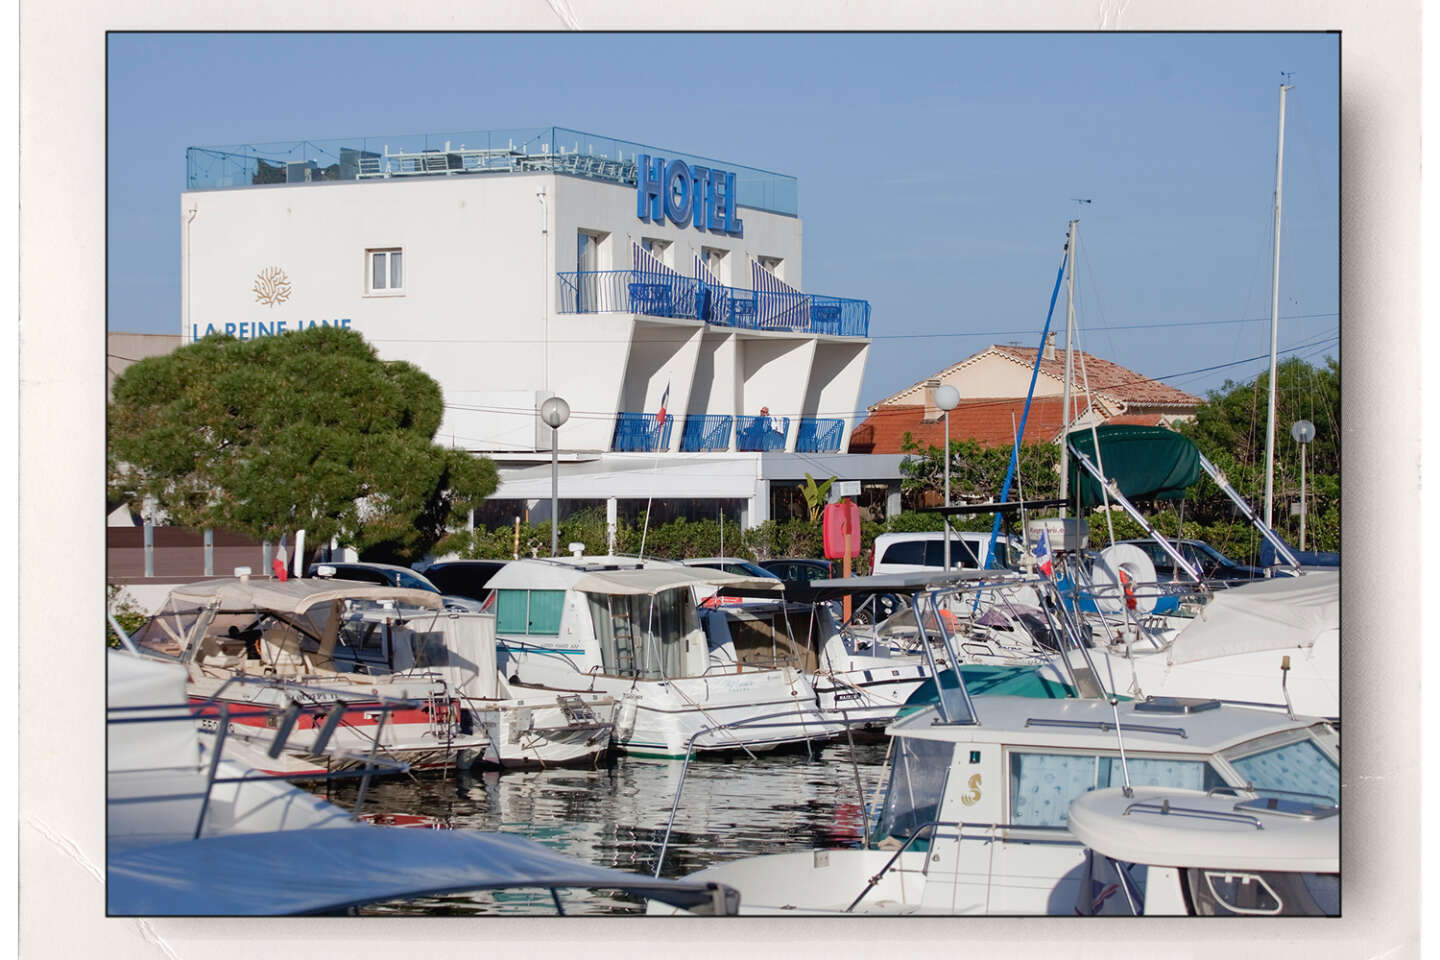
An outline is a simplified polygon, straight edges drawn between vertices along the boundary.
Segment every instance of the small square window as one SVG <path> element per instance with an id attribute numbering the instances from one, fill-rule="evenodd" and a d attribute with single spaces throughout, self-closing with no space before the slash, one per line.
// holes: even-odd
<path id="1" fill-rule="evenodd" d="M 404 273 L 403 252 L 402 248 L 367 249 L 366 293 L 370 295 L 404 295 Z"/>
<path id="2" fill-rule="evenodd" d="M 765 256 L 761 256 L 756 258 L 761 267 L 778 278 L 783 279 L 781 273 L 783 261 L 781 258 Z"/>

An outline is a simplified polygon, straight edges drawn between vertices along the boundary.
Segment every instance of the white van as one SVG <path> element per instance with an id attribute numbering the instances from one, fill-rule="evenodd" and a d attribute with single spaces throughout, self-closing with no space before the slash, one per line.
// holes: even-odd
<path id="1" fill-rule="evenodd" d="M 882 533 L 875 539 L 873 574 L 917 572 L 944 567 L 944 533 L 940 531 Z M 959 531 L 951 530 L 951 567 L 979 569 L 987 558 L 991 534 L 987 532 Z M 1006 567 L 1022 548 L 1016 538 L 1002 534 L 997 540 L 998 566 Z"/>

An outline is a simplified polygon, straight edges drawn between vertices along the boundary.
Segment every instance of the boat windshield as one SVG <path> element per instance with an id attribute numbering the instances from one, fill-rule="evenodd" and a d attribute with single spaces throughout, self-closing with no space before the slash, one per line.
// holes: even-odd
<path id="1" fill-rule="evenodd" d="M 656 594 L 607 594 L 585 593 L 601 655 L 604 672 L 611 675 L 652 679 L 685 677 L 685 639 L 700 630 L 698 614 L 690 590 L 687 586 L 662 591 Z"/>
<path id="2" fill-rule="evenodd" d="M 952 742 L 902 736 L 895 738 L 895 757 L 881 815 L 876 828 L 876 838 L 882 842 L 887 838 L 908 838 L 924 825 L 937 820 L 955 747 Z"/>
<path id="3" fill-rule="evenodd" d="M 1267 792 L 1294 793 L 1326 798 L 1332 802 L 1339 802 L 1339 766 L 1313 739 L 1308 736 L 1277 743 L 1275 738 L 1262 738 L 1227 752 L 1226 759 L 1255 792 L 1263 794 Z"/>
<path id="4" fill-rule="evenodd" d="M 149 620 L 132 636 L 132 640 L 144 653 L 164 658 L 179 660 L 184 654 L 192 632 L 202 616 L 209 616 L 211 608 L 193 601 L 171 598 L 157 614 Z"/>

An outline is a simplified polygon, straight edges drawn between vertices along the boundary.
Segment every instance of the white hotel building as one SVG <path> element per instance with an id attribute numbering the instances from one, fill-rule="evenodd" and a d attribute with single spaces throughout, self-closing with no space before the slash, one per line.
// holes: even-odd
<path id="1" fill-rule="evenodd" d="M 559 430 L 561 512 L 597 504 L 634 517 L 653 499 L 658 522 L 671 516 L 714 517 L 719 510 L 747 527 L 793 510 L 794 490 L 805 474 L 861 482 L 860 499 L 876 514 L 899 509 L 899 456 L 846 456 L 869 349 L 869 303 L 803 292 L 802 231 L 794 177 L 557 128 L 540 129 L 189 149 L 182 199 L 182 343 L 218 331 L 251 338 L 328 322 L 357 330 L 388 360 L 409 360 L 440 382 L 447 408 L 438 441 L 494 458 L 501 477 L 489 520 L 549 515 L 551 430 L 537 416 L 542 400 L 555 394 L 567 400 L 572 416 Z"/>

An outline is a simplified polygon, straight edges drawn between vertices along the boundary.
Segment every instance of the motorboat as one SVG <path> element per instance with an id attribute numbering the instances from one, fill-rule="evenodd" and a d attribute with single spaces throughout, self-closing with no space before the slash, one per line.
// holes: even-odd
<path id="1" fill-rule="evenodd" d="M 607 749 L 614 702 L 604 695 L 572 694 L 562 698 L 532 690 L 513 697 L 495 668 L 493 615 L 443 610 L 439 593 L 333 579 L 269 580 L 243 576 L 186 583 L 173 589 L 161 610 L 132 638 L 140 654 L 185 665 L 189 692 L 211 725 L 224 722 L 234 737 L 269 743 L 278 717 L 297 704 L 341 704 L 325 753 L 308 748 L 327 726 L 328 712 L 298 715 L 287 749 L 264 764 L 272 773 L 318 773 L 356 762 L 373 750 L 418 770 L 445 769 L 479 760 L 495 764 L 592 762 Z M 414 700 L 414 708 L 377 711 L 385 700 Z M 241 711 L 221 719 L 220 712 L 258 706 L 269 709 Z"/>
<path id="2" fill-rule="evenodd" d="M 943 689 L 938 702 L 890 724 L 892 762 L 878 816 L 853 847 L 807 850 L 719 862 L 686 878 L 729 884 L 741 892 L 743 914 L 857 914 L 1072 915 L 1081 897 L 1090 896 L 1091 867 L 1086 845 L 1069 829 L 1071 802 L 1091 791 L 1117 786 L 1225 792 L 1230 803 L 1302 795 L 1339 802 L 1339 733 L 1330 723 L 1212 701 L 1165 699 L 1121 702 L 1113 698 L 1053 699 L 998 696 L 973 699 L 959 687 Z M 652 904 L 651 913 L 675 913 L 675 909 Z"/>
<path id="3" fill-rule="evenodd" d="M 618 750 L 642 756 L 680 758 L 697 751 L 754 751 L 830 738 L 843 729 L 820 714 L 801 648 L 776 644 L 774 635 L 744 632 L 727 637 L 707 636 L 701 621 L 697 592 L 722 591 L 732 596 L 771 595 L 784 590 L 776 578 L 753 578 L 712 569 L 624 557 L 573 557 L 521 560 L 508 564 L 490 580 L 501 671 L 514 691 L 542 689 L 566 695 L 605 694 L 617 700 L 613 741 Z"/>
<path id="4" fill-rule="evenodd" d="M 198 724 L 184 666 L 113 650 L 108 654 L 107 847 L 106 895 L 108 916 L 210 916 L 342 913 L 367 904 L 473 891 L 533 889 L 548 890 L 556 911 L 564 913 L 561 891 L 576 888 L 618 889 L 704 913 L 733 914 L 739 901 L 733 889 L 702 882 L 661 880 L 575 861 L 523 836 L 468 830 L 421 830 L 369 824 L 353 813 L 235 759 L 226 747 L 226 731 L 204 732 Z"/>
<path id="5" fill-rule="evenodd" d="M 1069 806 L 1068 829 L 1087 848 L 1084 877 L 1074 910 L 1081 915 L 1176 916 L 1338 916 L 1340 912 L 1339 805 L 1330 798 L 1300 794 L 1257 796 L 1226 789 L 1204 791 L 1154 787 L 1110 788 L 1078 796 Z"/>

